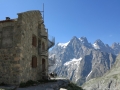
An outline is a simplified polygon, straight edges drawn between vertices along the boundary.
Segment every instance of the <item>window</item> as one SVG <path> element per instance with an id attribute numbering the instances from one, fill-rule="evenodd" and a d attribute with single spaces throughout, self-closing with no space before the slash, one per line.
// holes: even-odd
<path id="1" fill-rule="evenodd" d="M 37 39 L 35 35 L 33 35 L 32 38 L 32 45 L 36 47 L 37 45 Z"/>
<path id="2" fill-rule="evenodd" d="M 13 31 L 14 27 L 12 26 L 5 26 L 7 27 L 3 27 L 1 32 L 0 33 L 0 47 L 3 48 L 11 48 L 13 44 Z"/>
<path id="3" fill-rule="evenodd" d="M 32 58 L 32 68 L 36 68 L 37 66 L 37 58 L 38 57 L 34 56 Z"/>
<path id="4" fill-rule="evenodd" d="M 46 43 L 42 42 L 42 51 L 46 50 L 45 49 L 45 44 Z"/>

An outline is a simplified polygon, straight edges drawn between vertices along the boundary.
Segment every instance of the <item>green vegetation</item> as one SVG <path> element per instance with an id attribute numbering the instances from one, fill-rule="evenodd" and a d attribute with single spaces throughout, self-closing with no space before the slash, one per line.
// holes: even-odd
<path id="1" fill-rule="evenodd" d="M 66 89 L 69 90 L 84 90 L 82 88 L 73 83 L 68 84 L 66 87 L 61 87 Z"/>
<path id="2" fill-rule="evenodd" d="M 118 79 L 118 76 L 116 75 L 114 75 L 113 78 Z"/>
<path id="3" fill-rule="evenodd" d="M 34 81 L 30 80 L 26 82 L 21 82 L 19 86 L 19 87 L 23 88 L 24 87 L 32 86 L 44 83 L 55 82 L 57 82 L 57 80 L 42 80 Z"/>
<path id="4" fill-rule="evenodd" d="M 19 86 L 21 88 L 22 88 L 26 87 L 40 84 L 44 83 L 53 82 L 57 82 L 57 80 L 41 80 L 35 81 L 29 80 L 26 82 L 21 82 Z M 70 83 L 66 86 L 65 86 L 61 88 L 66 88 L 68 90 L 84 90 L 82 88 L 73 83 Z M 2 89 L 5 90 L 15 90 L 13 89 Z M 2 86 L 6 84 L 2 83 L 0 85 Z"/>
<path id="5" fill-rule="evenodd" d="M 57 82 L 57 80 L 38 80 L 38 82 L 43 83 L 53 82 Z"/>
<path id="6" fill-rule="evenodd" d="M 26 82 L 21 82 L 19 86 L 21 88 L 32 86 L 36 85 L 41 84 L 52 82 L 57 82 L 57 80 L 39 80 L 37 81 L 29 80 Z M 2 82 L 1 84 L 0 82 L 0 86 L 5 86 L 6 84 Z M 4 89 L 0 88 L 0 89 L 5 90 L 15 90 L 13 89 Z"/>
<path id="7" fill-rule="evenodd" d="M 37 83 L 37 82 L 30 80 L 26 82 L 21 82 L 19 86 L 20 87 L 25 87 L 32 86 L 32 85 Z"/>

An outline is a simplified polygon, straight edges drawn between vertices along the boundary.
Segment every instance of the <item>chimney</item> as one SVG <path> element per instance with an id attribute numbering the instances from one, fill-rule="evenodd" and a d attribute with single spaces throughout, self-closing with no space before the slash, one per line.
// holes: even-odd
<path id="1" fill-rule="evenodd" d="M 10 17 L 6 17 L 6 20 L 10 20 Z"/>

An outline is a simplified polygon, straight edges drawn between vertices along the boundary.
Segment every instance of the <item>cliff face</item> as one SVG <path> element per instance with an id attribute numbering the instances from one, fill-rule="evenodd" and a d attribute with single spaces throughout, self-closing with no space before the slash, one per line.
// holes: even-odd
<path id="1" fill-rule="evenodd" d="M 106 89 L 115 90 L 119 90 L 120 88 L 120 54 L 119 54 L 116 59 L 116 61 L 112 68 L 106 73 L 101 77 L 92 79 L 82 85 L 83 88 L 87 90 L 93 90 L 104 89 L 102 90 Z"/>

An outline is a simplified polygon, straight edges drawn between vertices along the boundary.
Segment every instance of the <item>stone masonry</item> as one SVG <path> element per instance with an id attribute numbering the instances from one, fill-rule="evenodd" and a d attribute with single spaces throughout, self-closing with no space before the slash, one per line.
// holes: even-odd
<path id="1" fill-rule="evenodd" d="M 0 21 L 0 83 L 4 82 L 6 84 L 17 85 L 21 83 L 19 82 L 25 82 L 29 80 L 38 80 L 42 79 L 41 72 L 43 71 L 43 67 L 46 67 L 44 68 L 45 72 L 45 75 L 47 75 L 48 67 L 48 49 L 50 48 L 48 44 L 49 43 L 51 43 L 49 39 L 48 41 L 48 33 L 46 30 L 42 16 L 39 10 L 35 10 L 33 11 L 29 11 L 21 13 L 18 13 L 18 18 L 16 19 L 11 19 L 7 18 L 6 20 Z M 32 67 L 32 57 L 35 56 L 37 57 L 37 67 L 35 68 Z M 36 47 L 32 45 L 32 42 L 33 36 L 36 36 L 37 42 L 35 43 L 37 43 Z M 44 58 L 45 65 L 41 65 L 43 64 L 42 61 Z M 46 49 L 42 50 L 43 47 Z M 43 44 L 44 46 L 42 46 Z"/>

